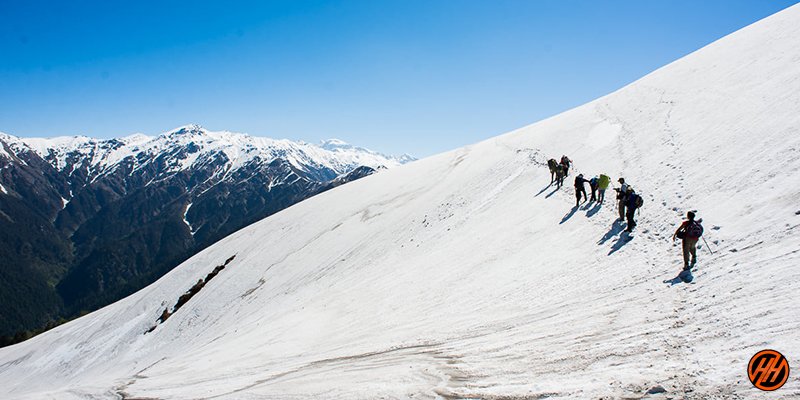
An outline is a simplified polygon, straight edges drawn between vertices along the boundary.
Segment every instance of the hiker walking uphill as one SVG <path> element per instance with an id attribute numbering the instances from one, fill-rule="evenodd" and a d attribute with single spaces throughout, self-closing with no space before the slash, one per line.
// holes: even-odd
<path id="1" fill-rule="evenodd" d="M 625 199 L 624 199 L 626 211 L 627 224 L 626 231 L 631 233 L 633 229 L 637 225 L 635 219 L 634 220 L 636 210 L 643 204 L 643 200 L 641 196 L 636 193 L 631 186 L 627 186 Z"/>
<path id="2" fill-rule="evenodd" d="M 687 214 L 687 220 L 682 223 L 673 236 L 673 243 L 678 238 L 682 239 L 682 245 L 684 265 L 683 270 L 688 270 L 695 266 L 697 260 L 696 253 L 696 245 L 703 232 L 703 228 L 701 224 L 702 220 L 695 221 L 695 213 L 690 210 Z"/>
<path id="3" fill-rule="evenodd" d="M 625 221 L 625 201 L 627 193 L 628 186 L 625 182 L 624 178 L 619 178 L 618 182 L 621 184 L 620 188 L 615 188 L 615 191 L 617 191 L 617 196 L 619 211 L 619 221 Z"/>
<path id="4" fill-rule="evenodd" d="M 591 191 L 591 195 L 590 202 L 595 202 L 597 199 L 596 195 L 598 187 L 598 183 L 599 179 L 596 175 L 593 178 L 589 180 L 589 183 Z"/>
<path id="5" fill-rule="evenodd" d="M 560 162 L 560 163 L 563 167 L 564 175 L 565 177 L 568 176 L 568 172 L 569 170 L 572 166 L 572 160 L 569 159 L 566 155 L 562 155 Z"/>
<path id="6" fill-rule="evenodd" d="M 560 189 L 563 184 L 565 173 L 563 166 L 559 163 L 556 167 L 556 184 L 558 189 Z"/>
<path id="7" fill-rule="evenodd" d="M 589 182 L 588 180 L 584 179 L 582 174 L 579 174 L 575 179 L 574 183 L 576 195 L 576 208 L 580 204 L 581 200 L 581 193 L 583 196 L 584 201 L 586 201 L 587 197 L 585 189 L 584 184 Z"/>
<path id="8" fill-rule="evenodd" d="M 558 163 L 555 159 L 549 159 L 547 163 L 548 165 L 549 170 L 551 174 L 551 185 L 555 180 L 557 171 Z"/>
<path id="9" fill-rule="evenodd" d="M 598 193 L 598 201 L 601 205 L 604 201 L 604 194 L 610 183 L 610 177 L 602 173 L 599 177 L 597 185 Z"/>

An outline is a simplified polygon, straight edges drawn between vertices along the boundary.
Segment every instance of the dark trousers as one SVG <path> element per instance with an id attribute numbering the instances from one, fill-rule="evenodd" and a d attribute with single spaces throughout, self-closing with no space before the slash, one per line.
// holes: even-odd
<path id="1" fill-rule="evenodd" d="M 576 204 L 577 206 L 580 202 L 581 196 L 582 193 L 584 201 L 586 201 L 587 197 L 585 190 L 585 189 L 576 187 Z"/>
<path id="2" fill-rule="evenodd" d="M 592 187 L 591 190 L 591 197 L 590 201 L 592 201 L 593 202 L 597 200 L 596 195 L 597 189 L 596 187 Z"/>
<path id="3" fill-rule="evenodd" d="M 604 200 L 605 189 L 598 189 L 598 202 L 602 204 Z"/>
<path id="4" fill-rule="evenodd" d="M 631 231 L 636 225 L 636 223 L 634 219 L 636 209 L 634 208 L 628 207 L 626 214 L 627 220 L 627 226 L 626 231 Z"/>

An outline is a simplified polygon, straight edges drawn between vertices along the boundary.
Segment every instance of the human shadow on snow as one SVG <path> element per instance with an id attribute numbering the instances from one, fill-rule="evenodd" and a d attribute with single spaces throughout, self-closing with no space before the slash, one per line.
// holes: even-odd
<path id="1" fill-rule="evenodd" d="M 586 217 L 592 218 L 591 217 L 598 213 L 601 208 L 601 204 L 599 203 L 595 203 L 595 205 L 586 212 Z"/>
<path id="2" fill-rule="evenodd" d="M 575 214 L 579 208 L 576 204 L 565 216 L 564 216 L 559 224 L 563 224 Z"/>
<path id="3" fill-rule="evenodd" d="M 626 231 L 623 231 L 618 237 L 616 242 L 612 245 L 611 249 L 608 254 L 609 255 L 613 254 L 634 238 Z"/>
<path id="4" fill-rule="evenodd" d="M 550 197 L 554 194 L 559 191 L 560 188 L 558 187 L 556 187 L 553 191 L 546 195 L 545 198 L 549 198 Z"/>
<path id="5" fill-rule="evenodd" d="M 534 197 L 537 197 L 547 190 L 547 189 L 553 185 L 552 181 L 551 183 L 546 186 L 537 193 Z"/>
<path id="6" fill-rule="evenodd" d="M 608 255 L 610 255 L 614 253 L 620 249 L 634 238 L 628 232 L 624 232 L 624 224 L 621 220 L 616 220 L 612 225 L 608 232 L 597 242 L 598 245 L 602 245 L 616 236 L 617 238 L 616 242 L 612 245 Z"/>
<path id="7" fill-rule="evenodd" d="M 608 252 L 608 255 L 611 255 L 615 253 L 634 238 L 627 232 L 622 232 L 617 240 L 611 247 L 611 251 Z"/>
<path id="8" fill-rule="evenodd" d="M 623 225 L 621 220 L 616 220 L 612 225 L 610 229 L 597 243 L 598 245 L 602 245 L 612 238 L 616 236 L 624 230 Z"/>
<path id="9" fill-rule="evenodd" d="M 665 280 L 664 283 L 668 283 L 671 286 L 682 283 L 686 283 L 688 284 L 692 282 L 694 278 L 691 271 L 684 270 L 680 272 L 677 276 L 669 280 Z"/>

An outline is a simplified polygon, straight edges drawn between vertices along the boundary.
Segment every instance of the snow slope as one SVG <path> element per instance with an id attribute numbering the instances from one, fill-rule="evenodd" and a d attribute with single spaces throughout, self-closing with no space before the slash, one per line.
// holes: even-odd
<path id="1" fill-rule="evenodd" d="M 0 350 L 0 392 L 3 398 L 150 398 L 167 399 L 356 398 L 786 398 L 800 396 L 800 384 L 796 375 L 778 392 L 762 393 L 749 384 L 744 370 L 751 355 L 765 347 L 781 351 L 795 368 L 800 364 L 800 240 L 800 208 L 800 6 L 795 6 L 735 33 L 661 69 L 616 92 L 568 112 L 499 137 L 378 174 L 323 193 L 239 231 L 182 264 L 158 282 L 121 301 L 23 343 Z M 570 184 L 560 191 L 550 187 L 545 158 L 570 154 L 579 173 L 624 176 L 646 199 L 633 240 L 621 239 L 612 204 L 575 208 Z M 681 269 L 680 250 L 669 239 L 686 210 L 697 208 L 715 253 L 701 247 L 695 284 L 665 285 Z M 180 310 L 151 333 L 143 334 L 178 296 L 233 254 L 237 257 Z M 666 394 L 644 395 L 656 384 L 665 387 Z"/>

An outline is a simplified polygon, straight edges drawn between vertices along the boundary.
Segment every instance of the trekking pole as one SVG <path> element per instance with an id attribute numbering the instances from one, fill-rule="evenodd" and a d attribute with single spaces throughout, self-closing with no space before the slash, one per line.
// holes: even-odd
<path id="1" fill-rule="evenodd" d="M 711 254 L 713 255 L 714 253 L 711 249 L 709 244 L 708 243 L 703 236 L 702 238 L 708 249 Z"/>

